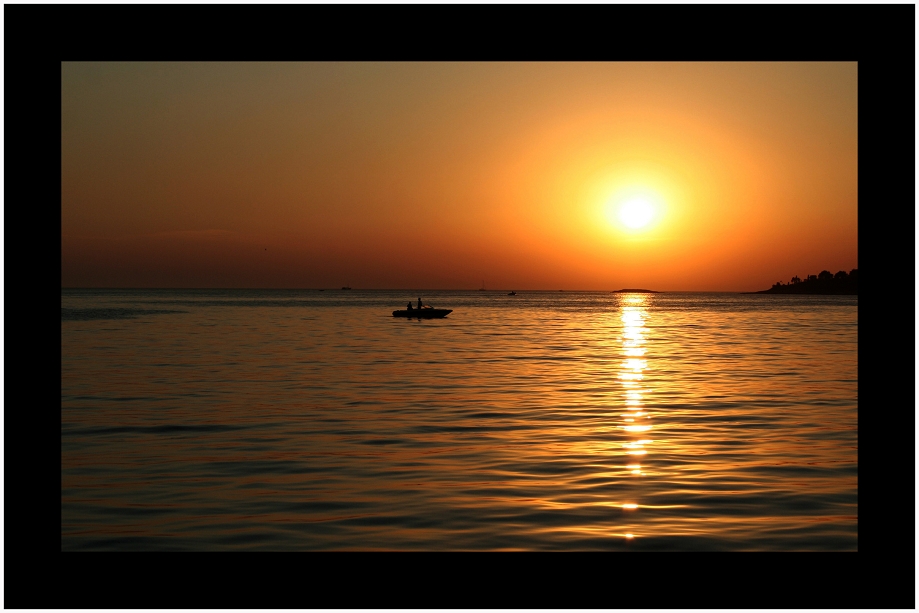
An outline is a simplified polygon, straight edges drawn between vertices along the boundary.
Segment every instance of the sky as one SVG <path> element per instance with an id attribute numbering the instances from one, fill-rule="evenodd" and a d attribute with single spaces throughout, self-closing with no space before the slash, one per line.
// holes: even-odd
<path id="1" fill-rule="evenodd" d="M 639 287 L 661 291 L 756 291 L 792 277 L 857 268 L 857 63 L 512 63 L 64 63 L 61 67 L 61 221 L 62 287 L 138 287 L 440 289 L 602 290 Z"/>

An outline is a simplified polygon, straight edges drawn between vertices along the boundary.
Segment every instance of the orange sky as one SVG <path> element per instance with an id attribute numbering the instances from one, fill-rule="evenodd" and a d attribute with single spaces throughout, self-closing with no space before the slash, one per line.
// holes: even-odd
<path id="1" fill-rule="evenodd" d="M 324 287 L 450 289 L 474 288 L 611 290 L 626 287 L 695 291 L 742 291 L 766 289 L 779 279 L 857 267 L 857 63 L 62 63 L 62 287 Z M 621 225 L 617 206 L 637 195 L 654 205 L 650 225 L 634 231 Z"/>

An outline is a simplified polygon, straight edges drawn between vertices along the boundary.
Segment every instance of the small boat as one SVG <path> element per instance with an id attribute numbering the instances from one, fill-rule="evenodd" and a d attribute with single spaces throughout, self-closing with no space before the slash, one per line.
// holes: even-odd
<path id="1" fill-rule="evenodd" d="M 484 280 L 483 279 L 482 287 L 477 291 L 486 291 Z"/>
<path id="2" fill-rule="evenodd" d="M 512 291 L 506 295 L 513 296 L 517 295 L 515 291 Z"/>
<path id="3" fill-rule="evenodd" d="M 442 318 L 452 312 L 452 309 L 439 309 L 428 307 L 424 307 L 420 309 L 402 310 L 393 311 L 393 317 L 422 318 Z"/>
<path id="4" fill-rule="evenodd" d="M 344 290 L 351 290 L 351 287 L 347 286 L 345 286 L 340 289 Z"/>

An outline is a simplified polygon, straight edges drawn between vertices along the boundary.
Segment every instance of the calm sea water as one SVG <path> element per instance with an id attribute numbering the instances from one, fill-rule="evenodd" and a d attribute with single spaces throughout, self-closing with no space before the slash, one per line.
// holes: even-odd
<path id="1" fill-rule="evenodd" d="M 417 291 L 62 290 L 61 549 L 474 550 L 857 550 L 857 297 L 842 296 L 779 296 L 723 294 L 630 294 L 554 292 L 424 292 L 425 303 L 455 310 L 444 320 L 404 320 L 390 314 L 418 296 Z"/>

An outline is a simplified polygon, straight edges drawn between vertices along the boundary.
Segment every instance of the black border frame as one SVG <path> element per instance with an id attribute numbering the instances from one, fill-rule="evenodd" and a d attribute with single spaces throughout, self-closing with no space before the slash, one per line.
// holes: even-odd
<path id="1" fill-rule="evenodd" d="M 3 6 L 5 39 L 4 374 L 4 606 L 16 608 L 390 608 L 866 608 L 915 608 L 915 5 L 10 5 Z M 619 554 L 451 554 L 302 554 L 283 556 L 201 556 L 62 553 L 60 547 L 58 418 L 53 380 L 56 341 L 50 324 L 57 321 L 55 271 L 60 272 L 60 240 L 46 228 L 60 221 L 60 61 L 61 60 L 337 60 L 858 61 L 859 78 L 859 229 L 862 296 L 860 307 L 859 552 L 844 554 Z"/>

